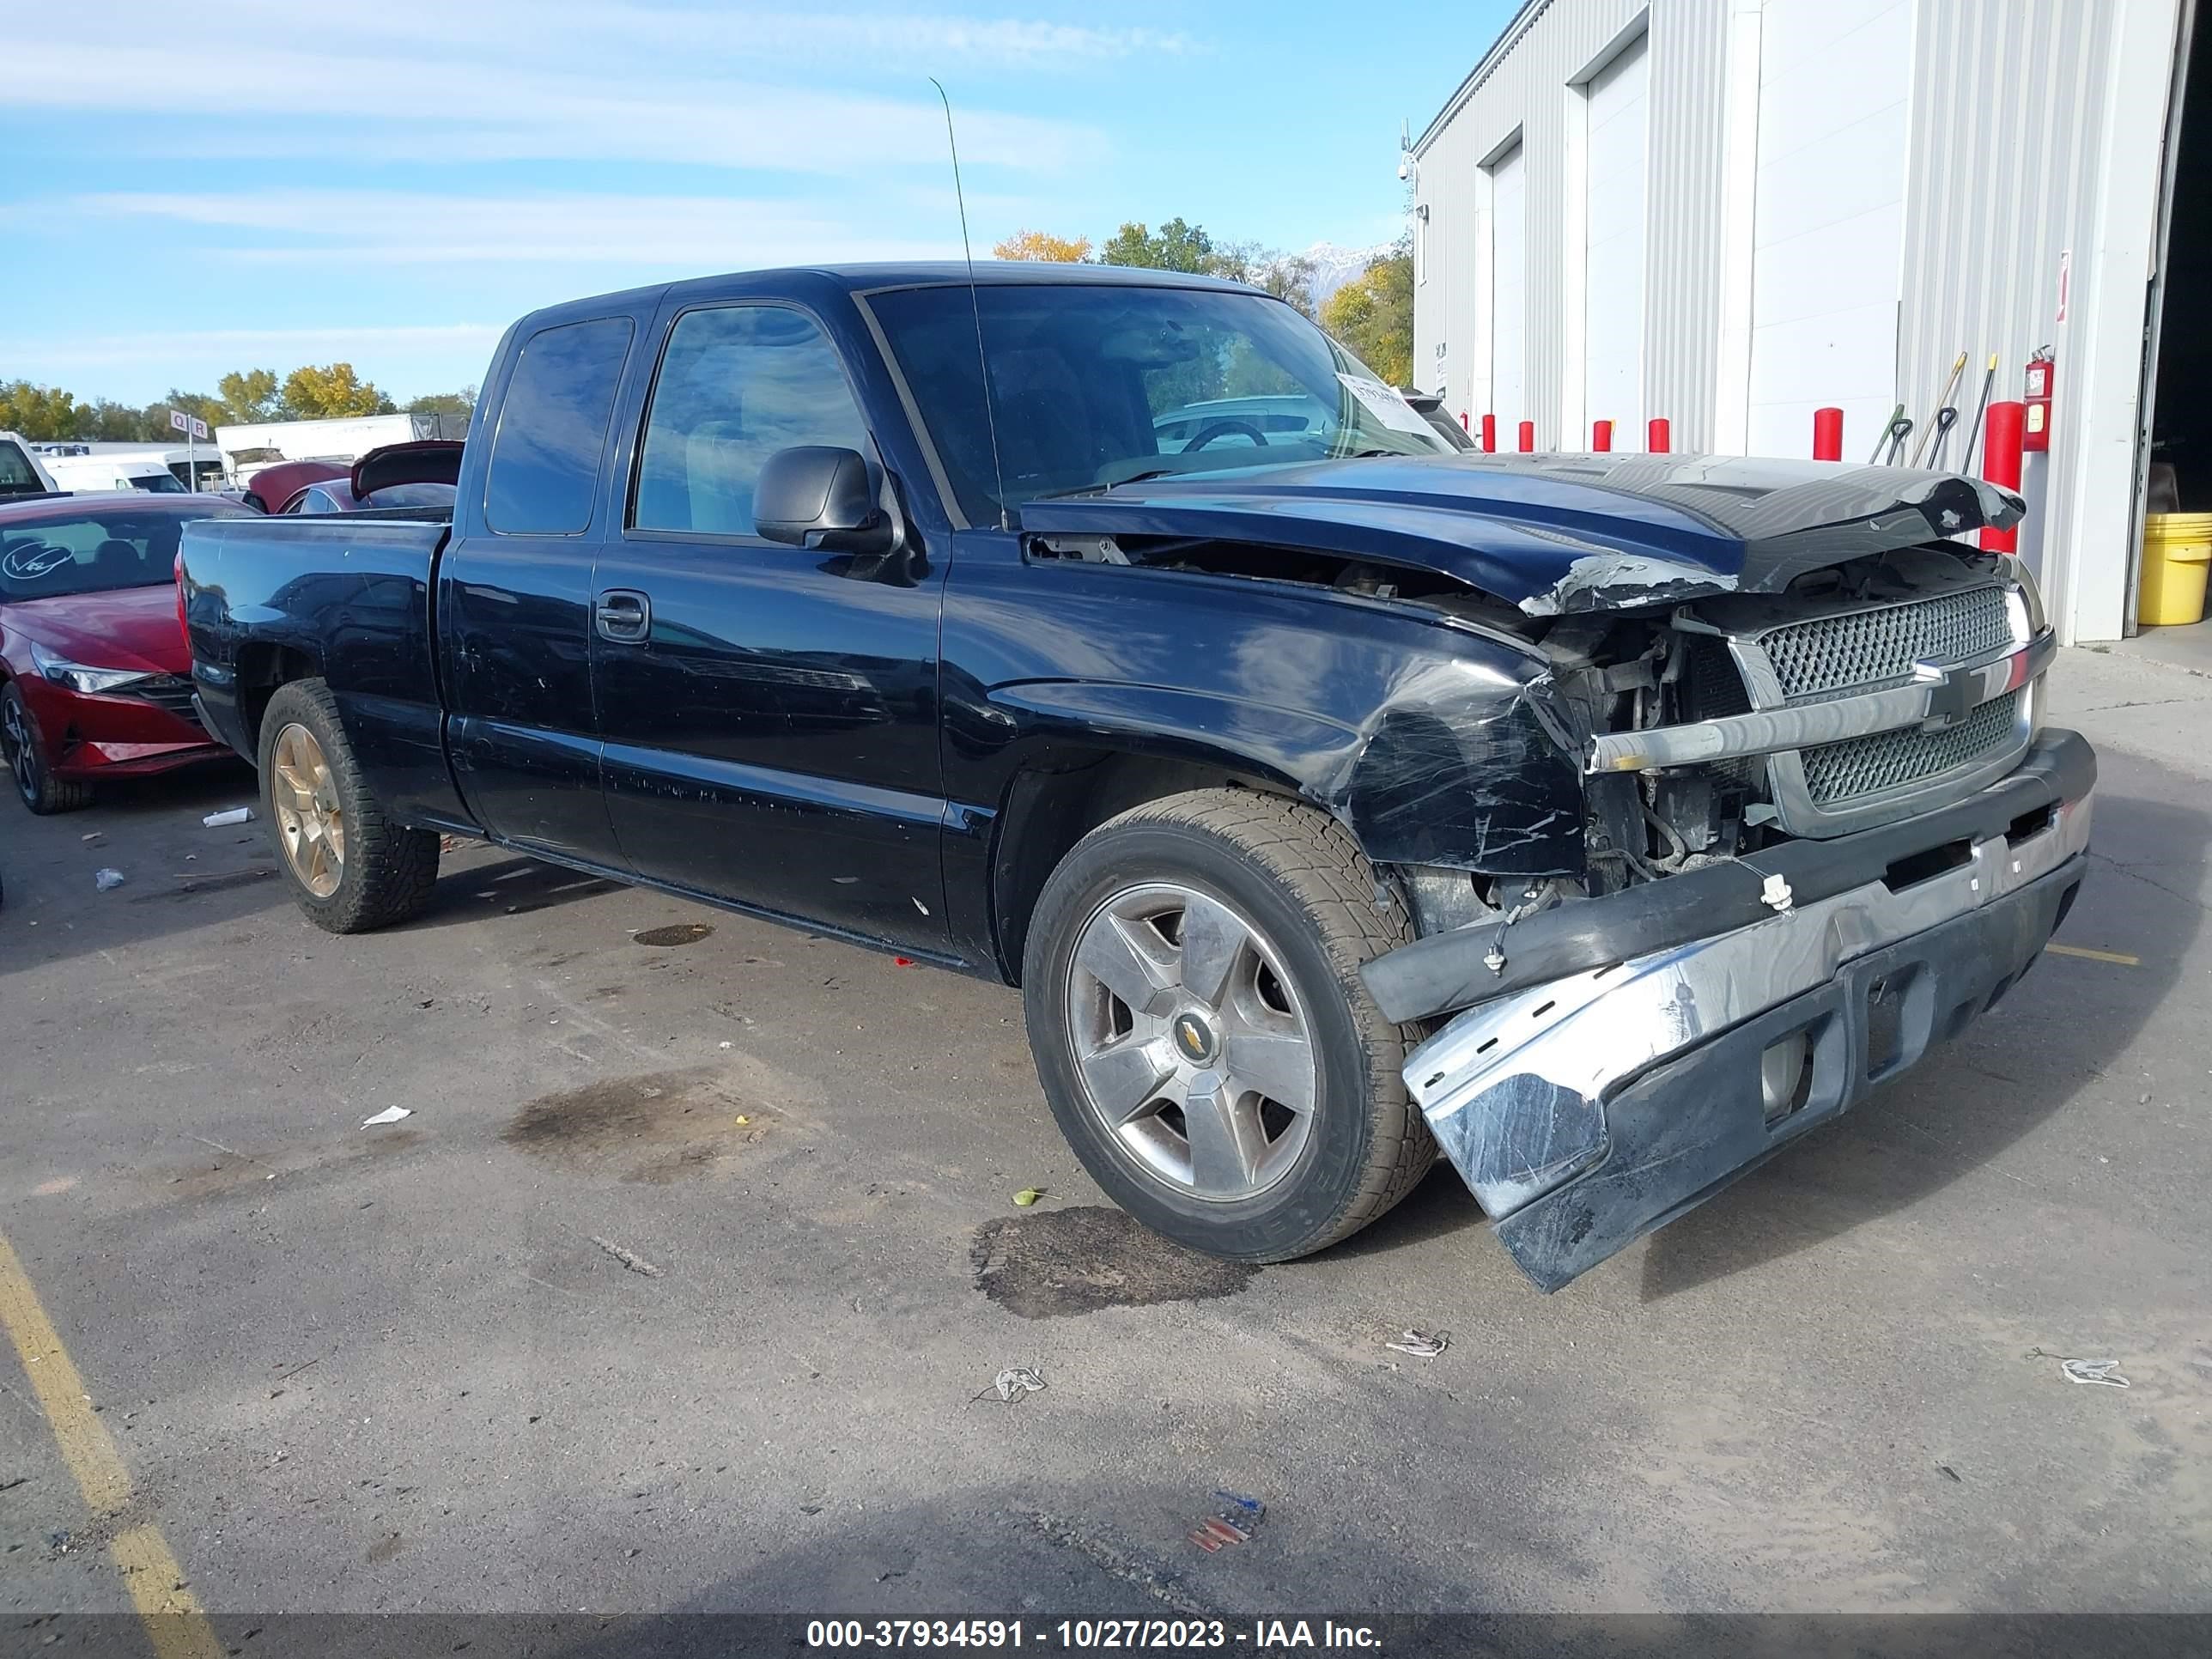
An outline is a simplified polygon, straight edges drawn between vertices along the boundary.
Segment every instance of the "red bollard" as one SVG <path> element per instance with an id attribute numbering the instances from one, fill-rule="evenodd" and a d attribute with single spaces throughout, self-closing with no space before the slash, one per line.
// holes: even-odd
<path id="1" fill-rule="evenodd" d="M 1839 407 L 1822 407 L 1814 411 L 1814 433 L 1813 459 L 1826 461 L 1841 461 L 1842 456 L 1844 412 Z"/>
<path id="2" fill-rule="evenodd" d="M 1988 406 L 1984 432 L 1984 477 L 1987 481 L 2017 492 L 2021 480 L 2025 404 L 2019 402 L 1993 402 Z M 2017 527 L 2009 530 L 1982 529 L 1978 543 L 1984 550 L 2017 554 Z"/>
<path id="3" fill-rule="evenodd" d="M 1518 424 L 1518 447 L 1520 452 L 1525 453 L 1534 453 L 1534 426 L 1533 421 L 1524 420 Z"/>
<path id="4" fill-rule="evenodd" d="M 1497 450 L 1496 417 L 1494 414 L 1486 413 L 1480 419 L 1480 447 L 1483 453 L 1495 453 Z"/>
<path id="5" fill-rule="evenodd" d="M 1668 453 L 1671 449 L 1671 422 L 1667 417 L 1652 417 L 1648 423 L 1647 450 L 1652 453 Z"/>
<path id="6" fill-rule="evenodd" d="M 1599 420 L 1592 423 L 1592 449 L 1594 453 L 1608 453 L 1612 450 L 1614 423 L 1612 420 Z"/>

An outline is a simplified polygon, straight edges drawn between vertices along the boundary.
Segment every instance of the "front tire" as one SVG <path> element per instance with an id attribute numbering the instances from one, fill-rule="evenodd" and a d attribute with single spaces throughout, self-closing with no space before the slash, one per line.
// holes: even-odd
<path id="1" fill-rule="evenodd" d="M 1124 1208 L 1156 1231 L 1211 1255 L 1260 1262 L 1293 1260 L 1347 1237 L 1396 1205 L 1431 1165 L 1435 1142 L 1407 1093 L 1399 1068 L 1419 1034 L 1386 1020 L 1358 975 L 1361 963 L 1413 937 L 1402 905 L 1377 908 L 1374 873 L 1344 828 L 1317 809 L 1241 790 L 1196 791 L 1133 808 L 1085 836 L 1048 879 L 1029 931 L 1024 972 L 1025 1016 L 1042 1084 L 1063 1133 L 1092 1177 Z"/>
<path id="2" fill-rule="evenodd" d="M 435 833 L 404 827 L 390 820 L 362 775 L 325 683 L 303 679 L 285 684 L 273 695 L 261 720 L 258 749 L 263 808 L 297 904 L 314 924 L 334 934 L 365 932 L 406 921 L 422 911 L 430 898 L 438 868 L 441 841 Z"/>
<path id="3" fill-rule="evenodd" d="M 88 784 L 56 778 L 46 760 L 42 738 L 20 690 L 11 683 L 0 691 L 0 757 L 3 757 L 20 799 L 32 813 L 44 816 L 79 810 L 91 805 L 94 794 Z"/>

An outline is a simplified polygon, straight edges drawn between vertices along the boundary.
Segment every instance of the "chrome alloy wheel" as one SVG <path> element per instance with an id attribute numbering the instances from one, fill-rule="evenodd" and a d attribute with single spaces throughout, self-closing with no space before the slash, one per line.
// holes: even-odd
<path id="1" fill-rule="evenodd" d="M 1071 1047 L 1085 1103 L 1110 1135 L 1157 1178 L 1202 1200 L 1228 1203 L 1264 1192 L 1292 1167 L 1309 1137 L 1319 1082 L 1309 1020 L 1277 951 L 1255 924 L 1218 898 L 1175 883 L 1152 883 L 1110 896 L 1082 926 L 1073 957 L 1066 1002 Z"/>
<path id="2" fill-rule="evenodd" d="M 27 716 L 20 701 L 11 696 L 0 705 L 0 747 L 4 747 L 6 760 L 18 790 L 27 801 L 37 802 L 40 791 L 40 760 L 34 738 L 28 728 Z"/>
<path id="3" fill-rule="evenodd" d="M 304 725 L 295 722 L 280 731 L 271 752 L 270 797 L 285 854 L 295 876 L 315 898 L 328 898 L 336 891 L 343 878 L 345 853 L 345 829 L 343 809 L 327 761 L 314 736 Z"/>

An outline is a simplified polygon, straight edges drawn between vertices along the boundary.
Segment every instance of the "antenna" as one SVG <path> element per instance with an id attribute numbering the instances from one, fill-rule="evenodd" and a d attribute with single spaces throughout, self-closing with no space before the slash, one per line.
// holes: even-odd
<path id="1" fill-rule="evenodd" d="M 980 307 L 980 300 L 964 206 L 964 191 L 962 186 L 952 113 L 945 90 L 935 76 L 929 76 L 930 83 L 939 91 L 945 112 L 963 239 L 975 331 L 983 398 L 1000 506 L 1000 529 L 1012 530 L 1012 526 L 1007 504 Z"/>

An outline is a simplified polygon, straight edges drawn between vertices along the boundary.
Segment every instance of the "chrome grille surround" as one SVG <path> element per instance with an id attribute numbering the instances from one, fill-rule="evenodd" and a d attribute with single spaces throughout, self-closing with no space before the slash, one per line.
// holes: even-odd
<path id="1" fill-rule="evenodd" d="M 1730 635 L 1729 645 L 1755 710 L 1800 708 L 1990 664 L 2024 647 L 2031 640 L 2028 611 L 2020 595 L 2003 583 L 1981 583 L 1915 599 L 1781 623 Z M 1780 830 L 1793 836 L 1833 836 L 1900 819 L 1958 798 L 2010 770 L 2032 741 L 2042 713 L 2040 684 L 2031 682 L 1987 698 L 1954 720 L 1917 724 L 1766 756 L 1767 785 Z"/>

